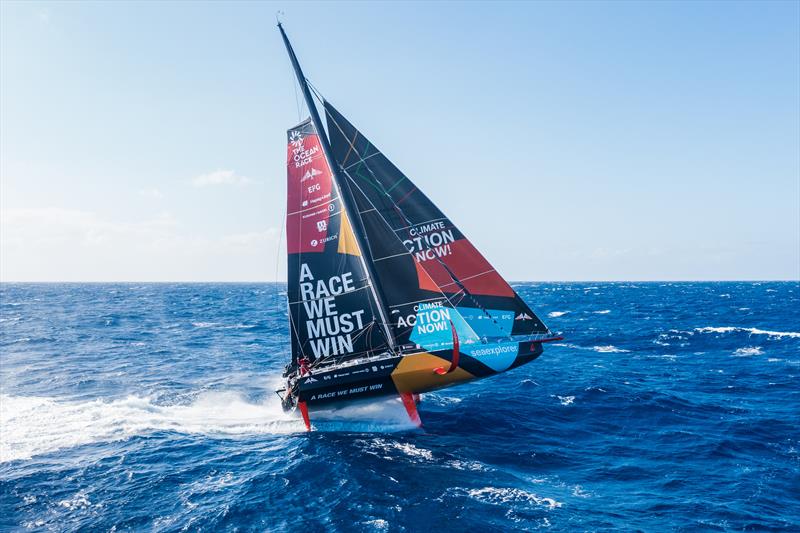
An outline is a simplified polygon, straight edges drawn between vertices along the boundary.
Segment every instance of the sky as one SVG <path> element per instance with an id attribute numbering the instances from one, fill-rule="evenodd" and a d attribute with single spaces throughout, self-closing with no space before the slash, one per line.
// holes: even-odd
<path id="1" fill-rule="evenodd" d="M 800 2 L 445 3 L 13 2 L 0 2 L 0 281 L 285 281 L 285 130 L 299 121 L 295 81 L 274 20 L 278 10 L 308 78 L 335 106 L 423 190 L 475 244 L 503 276 L 511 280 L 677 280 L 800 279 Z"/>

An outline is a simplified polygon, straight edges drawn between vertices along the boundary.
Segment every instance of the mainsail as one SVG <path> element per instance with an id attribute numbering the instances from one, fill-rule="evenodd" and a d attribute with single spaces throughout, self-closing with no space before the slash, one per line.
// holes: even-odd
<path id="1" fill-rule="evenodd" d="M 426 300 L 440 305 L 443 295 L 448 306 L 453 308 L 464 325 L 455 324 L 462 339 L 476 336 L 487 339 L 550 333 L 548 329 L 504 279 L 440 209 L 329 103 L 325 102 L 329 137 L 334 159 L 340 165 L 339 174 L 350 182 L 363 221 L 377 276 L 388 305 L 394 308 L 390 318 L 398 341 L 406 341 L 401 337 L 405 318 L 411 316 L 409 306 L 417 311 L 413 320 L 420 321 L 418 310 L 424 308 Z M 386 230 L 395 237 L 387 239 Z"/>
<path id="2" fill-rule="evenodd" d="M 312 361 L 329 358 L 339 360 L 389 349 L 393 342 L 381 320 L 382 309 L 344 203 L 342 192 L 333 175 L 325 157 L 320 140 L 312 121 L 308 119 L 288 131 L 287 170 L 288 183 L 287 206 L 288 295 L 292 345 L 292 360 L 294 365 L 303 355 Z"/>

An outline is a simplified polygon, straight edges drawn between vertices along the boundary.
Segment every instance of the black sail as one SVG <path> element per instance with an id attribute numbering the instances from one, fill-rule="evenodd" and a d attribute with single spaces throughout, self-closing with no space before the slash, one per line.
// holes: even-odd
<path id="1" fill-rule="evenodd" d="M 506 281 L 460 231 L 424 193 L 329 103 L 325 102 L 329 136 L 334 158 L 354 190 L 359 191 L 356 197 L 381 287 L 390 307 L 407 302 L 418 302 L 429 298 L 432 302 L 445 296 L 450 305 L 465 322 L 464 329 L 473 331 L 478 337 L 490 339 L 521 335 L 547 334 L 549 330 Z M 390 321 L 397 327 L 397 319 L 411 316 L 407 308 L 390 316 Z M 396 238 L 392 239 L 380 234 L 382 229 L 393 233 Z"/>
<path id="2" fill-rule="evenodd" d="M 307 120 L 288 131 L 287 164 L 287 209 L 288 295 L 292 345 L 292 359 L 294 363 L 303 355 L 311 360 L 341 360 L 387 350 L 390 345 L 381 323 L 379 305 L 362 256 L 362 252 L 343 204 L 340 189 L 326 161 L 318 135 L 311 120 Z"/>

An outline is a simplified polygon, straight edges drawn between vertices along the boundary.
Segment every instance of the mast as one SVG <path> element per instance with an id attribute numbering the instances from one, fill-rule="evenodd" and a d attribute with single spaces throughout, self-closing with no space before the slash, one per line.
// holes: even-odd
<path id="1" fill-rule="evenodd" d="M 396 342 L 390 329 L 384 301 L 375 284 L 377 277 L 374 271 L 371 255 L 364 239 L 364 231 L 361 218 L 357 212 L 355 201 L 348 183 L 342 188 L 340 177 L 339 167 L 332 155 L 332 150 L 305 77 L 287 35 L 280 22 L 277 24 L 300 86 L 327 163 L 331 171 L 333 182 L 339 193 L 344 211 L 351 223 L 357 226 L 353 232 L 361 252 L 360 257 L 363 266 L 369 277 L 369 286 L 378 308 L 378 312 L 386 339 L 391 349 L 396 349 Z M 370 255 L 369 260 L 365 260 L 365 255 Z"/>

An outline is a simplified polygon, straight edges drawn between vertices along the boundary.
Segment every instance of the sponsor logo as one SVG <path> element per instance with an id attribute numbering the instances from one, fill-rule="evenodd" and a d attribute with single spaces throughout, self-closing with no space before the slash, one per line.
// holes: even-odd
<path id="1" fill-rule="evenodd" d="M 310 376 L 306 379 L 306 383 L 313 383 L 318 381 L 318 380 L 314 378 L 311 376 Z"/>
<path id="2" fill-rule="evenodd" d="M 318 203 L 331 197 L 331 193 L 327 193 L 319 197 L 310 199 L 310 203 L 313 204 Z"/>
<path id="3" fill-rule="evenodd" d="M 313 168 L 312 168 L 306 172 L 302 177 L 301 179 L 301 183 L 308 180 L 312 179 L 321 174 L 323 173 Z"/>
<path id="4" fill-rule="evenodd" d="M 518 316 L 516 316 L 515 320 L 532 320 L 532 317 L 526 313 L 525 312 L 521 312 Z"/>
<path id="5" fill-rule="evenodd" d="M 331 202 L 328 207 L 328 210 L 329 212 L 333 212 L 335 210 L 335 206 L 333 202 Z"/>
<path id="6" fill-rule="evenodd" d="M 327 228 L 327 221 L 325 220 L 319 220 L 321 221 L 317 221 L 316 226 L 318 231 L 321 232 L 325 231 Z"/>
<path id="7" fill-rule="evenodd" d="M 302 134 L 298 131 L 292 131 L 290 134 L 290 143 L 291 143 L 293 147 L 297 148 L 302 146 L 303 138 Z"/>
<path id="8" fill-rule="evenodd" d="M 308 201 L 306 200 L 304 200 L 301 205 L 303 207 L 307 207 L 308 205 Z"/>
<path id="9" fill-rule="evenodd" d="M 488 348 L 484 348 L 470 351 L 470 355 L 476 356 L 493 355 L 497 355 L 505 353 L 513 352 L 517 352 L 518 347 L 515 345 L 504 345 Z"/>
<path id="10" fill-rule="evenodd" d="M 311 163 L 313 156 L 320 152 L 319 144 L 307 150 L 304 145 L 304 137 L 298 131 L 293 131 L 290 135 L 290 143 L 292 147 L 292 158 L 296 168 L 300 168 L 310 163 Z"/>
<path id="11" fill-rule="evenodd" d="M 315 239 L 310 241 L 310 245 L 313 247 L 316 247 L 319 243 L 319 241 Z"/>

